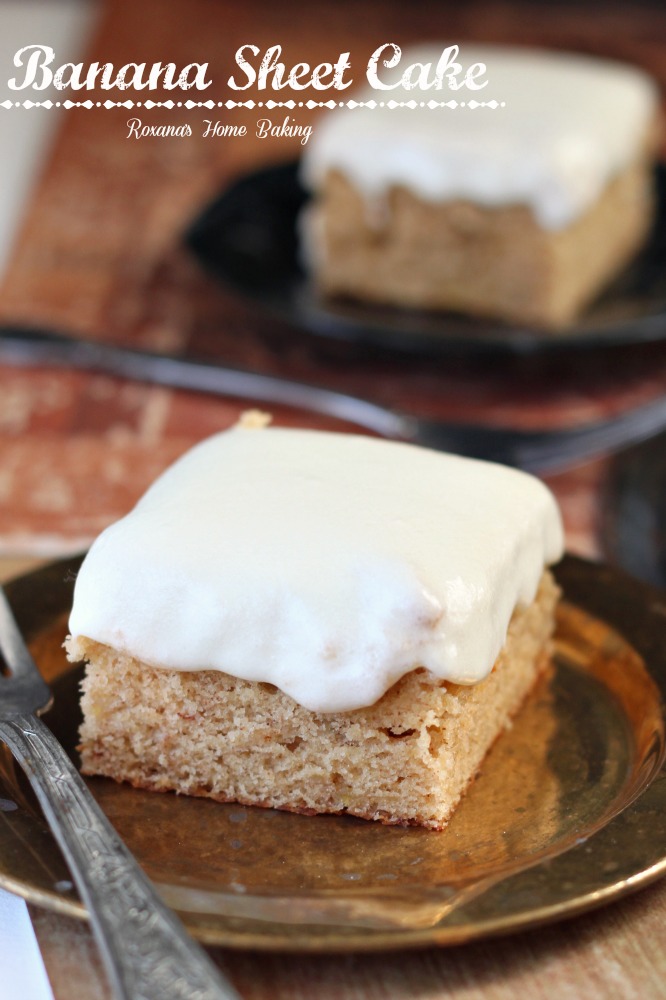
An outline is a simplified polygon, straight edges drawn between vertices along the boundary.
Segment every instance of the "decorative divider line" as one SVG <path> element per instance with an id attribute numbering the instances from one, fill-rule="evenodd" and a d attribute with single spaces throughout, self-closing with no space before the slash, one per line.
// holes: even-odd
<path id="1" fill-rule="evenodd" d="M 492 101 L 434 101 L 397 101 L 393 100 L 383 101 L 312 101 L 276 101 L 272 100 L 262 101 L 191 101 L 153 101 L 149 99 L 142 101 L 94 101 L 89 99 L 84 101 L 73 101 L 68 99 L 63 101 L 16 101 L 6 100 L 0 103 L 0 107 L 8 110 L 19 108 L 29 109 L 36 108 L 106 108 L 122 107 L 127 109 L 140 108 L 184 108 L 188 109 L 203 108 L 209 109 L 220 108 L 232 109 L 237 108 L 265 108 L 269 109 L 282 108 L 294 109 L 299 108 L 313 109 L 346 107 L 351 109 L 360 108 L 407 108 L 411 109 L 422 108 L 434 109 L 443 108 L 453 109 L 466 107 L 471 109 L 486 108 L 496 109 L 505 107 L 505 102 Z"/>

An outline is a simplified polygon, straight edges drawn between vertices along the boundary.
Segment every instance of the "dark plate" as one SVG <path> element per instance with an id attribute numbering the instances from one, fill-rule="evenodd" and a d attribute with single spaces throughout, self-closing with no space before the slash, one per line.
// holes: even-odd
<path id="1" fill-rule="evenodd" d="M 664 760 L 664 699 L 666 695 L 666 647 L 663 640 L 666 595 L 608 568 L 568 557 L 555 569 L 565 597 L 558 616 L 553 667 L 533 691 L 510 730 L 497 740 L 447 828 L 440 833 L 418 828 L 389 827 L 345 816 L 304 816 L 139 790 L 101 778 L 87 779 L 89 788 L 167 902 L 179 912 L 189 930 L 207 944 L 279 951 L 364 951 L 455 944 L 562 919 L 620 897 L 666 873 L 666 766 Z M 76 918 L 87 916 L 33 794 L 4 747 L 0 749 L 0 885 L 35 903 Z M 66 661 L 62 647 L 78 560 L 48 566 L 7 586 L 9 598 L 42 672 L 54 689 L 54 707 L 43 717 L 74 758 L 80 714 L 78 698 L 79 669 Z"/>
<path id="2" fill-rule="evenodd" d="M 666 433 L 645 443 L 623 452 L 614 459 L 610 468 L 604 497 L 602 530 L 605 555 L 611 561 L 627 570 L 637 577 L 666 588 Z"/>
<path id="3" fill-rule="evenodd" d="M 318 295 L 298 260 L 297 218 L 308 197 L 298 181 L 296 162 L 255 172 L 240 179 L 205 209 L 186 234 L 186 241 L 204 266 L 236 292 L 262 310 L 314 335 L 412 354 L 429 355 L 445 353 L 465 354 L 498 352 L 525 355 L 666 340 L 666 165 L 656 169 L 657 211 L 652 235 L 640 256 L 593 305 L 575 326 L 555 335 L 533 329 L 476 320 L 451 313 L 422 311 L 366 305 L 348 300 L 326 300 Z"/>

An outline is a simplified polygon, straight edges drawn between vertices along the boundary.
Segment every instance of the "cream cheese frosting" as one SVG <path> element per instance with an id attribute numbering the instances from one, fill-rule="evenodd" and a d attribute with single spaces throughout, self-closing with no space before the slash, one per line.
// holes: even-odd
<path id="1" fill-rule="evenodd" d="M 93 544 L 77 576 L 70 632 L 109 645 L 155 666 L 190 671 L 214 669 L 248 680 L 272 683 L 312 712 L 348 711 L 375 703 L 402 675 L 420 666 L 455 683 L 474 684 L 489 673 L 502 646 L 514 607 L 532 602 L 545 564 L 559 560 L 563 547 L 561 520 L 553 496 L 538 479 L 507 467 L 364 436 L 273 428 L 259 430 L 240 426 L 213 436 L 195 447 L 160 476 L 128 515 L 104 531 Z"/>
<path id="2" fill-rule="evenodd" d="M 393 186 L 404 186 L 426 201 L 464 199 L 487 206 L 527 203 L 542 227 L 554 231 L 568 226 L 596 202 L 609 181 L 642 153 L 657 117 L 658 96 L 655 84 L 639 68 L 574 53 L 461 45 L 459 61 L 465 65 L 485 62 L 487 85 L 480 91 L 402 89 L 383 92 L 369 87 L 356 97 L 360 101 L 496 101 L 504 107 L 410 108 L 341 108 L 322 114 L 302 161 L 302 178 L 306 186 L 316 191 L 329 170 L 341 171 L 368 199 L 380 198 Z M 408 49 L 395 69 L 381 71 L 382 81 L 398 81 L 404 68 L 414 61 L 437 63 L 446 45 Z"/>

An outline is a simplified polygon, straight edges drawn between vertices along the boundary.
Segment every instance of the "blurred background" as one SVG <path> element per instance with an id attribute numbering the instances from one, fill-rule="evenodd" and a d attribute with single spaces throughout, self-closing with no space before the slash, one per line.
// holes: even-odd
<path id="1" fill-rule="evenodd" d="M 422 352 L 322 338 L 271 315 L 207 272 L 184 243 L 184 233 L 210 202 L 234 182 L 272 164 L 294 161 L 303 153 L 299 138 L 256 138 L 257 110 L 134 108 L 0 109 L 3 144 L 2 185 L 0 323 L 30 325 L 111 343 L 192 356 L 299 379 L 351 392 L 418 415 L 519 427 L 561 427 L 587 422 L 631 408 L 666 391 L 666 345 L 662 342 L 620 344 L 592 351 Z M 208 62 L 213 84 L 203 96 L 226 101 L 236 48 L 250 42 L 262 49 L 280 43 L 287 62 L 331 60 L 347 50 L 360 83 L 369 54 L 383 41 L 489 42 L 544 46 L 618 58 L 646 68 L 662 85 L 666 67 L 666 11 L 661 4 L 471 2 L 460 5 L 392 2 L 230 3 L 220 0 L 178 0 L 5 2 L 0 3 L 3 84 L 12 75 L 11 56 L 21 44 L 47 43 L 57 50 L 54 66 L 68 59 L 105 62 Z M 16 365 L 0 352 L 0 553 L 15 560 L 52 557 L 83 549 L 94 535 L 129 508 L 155 475 L 193 442 L 233 422 L 244 404 L 237 401 L 78 371 Z M 617 558 L 616 512 L 605 499 L 609 482 L 626 482 L 607 457 L 548 476 L 564 508 L 570 550 L 587 555 Z M 135 114 L 150 125 L 189 123 L 192 136 L 128 138 L 127 118 Z M 248 126 L 245 138 L 203 136 L 205 119 Z M 333 422 L 295 410 L 275 408 L 276 421 L 331 427 Z M 314 122 L 326 109 L 289 111 L 297 123 Z M 119 94 L 106 92 L 67 96 L 106 100 Z M 279 124 L 285 109 L 269 113 Z"/>

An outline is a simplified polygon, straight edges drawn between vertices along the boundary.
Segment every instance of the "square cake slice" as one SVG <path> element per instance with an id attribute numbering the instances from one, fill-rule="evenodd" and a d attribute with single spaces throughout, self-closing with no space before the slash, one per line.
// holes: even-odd
<path id="1" fill-rule="evenodd" d="M 314 197 L 303 218 L 303 258 L 323 294 L 411 308 L 444 309 L 555 329 L 568 326 L 626 264 L 644 242 L 653 217 L 653 167 L 657 149 L 659 105 L 655 83 L 638 68 L 572 53 L 462 46 L 460 61 L 485 64 L 487 83 L 481 91 L 418 89 L 369 90 L 357 96 L 360 102 L 374 101 L 377 106 L 339 109 L 323 114 L 303 157 L 301 176 Z M 398 65 L 382 74 L 392 86 L 405 66 L 414 62 L 436 66 L 444 48 L 430 46 L 404 52 Z M 456 107 L 430 106 L 453 100 Z"/>
<path id="2" fill-rule="evenodd" d="M 506 726 L 547 663 L 558 591 L 546 566 L 562 555 L 562 529 L 554 498 L 537 479 L 509 468 L 361 436 L 240 426 L 201 443 L 162 475 L 128 516 L 105 531 L 90 549 L 77 579 L 67 647 L 71 660 L 87 659 L 82 705 L 81 753 L 84 773 L 105 775 L 143 787 L 309 813 L 346 813 L 390 823 L 443 827 L 492 743 Z"/>

